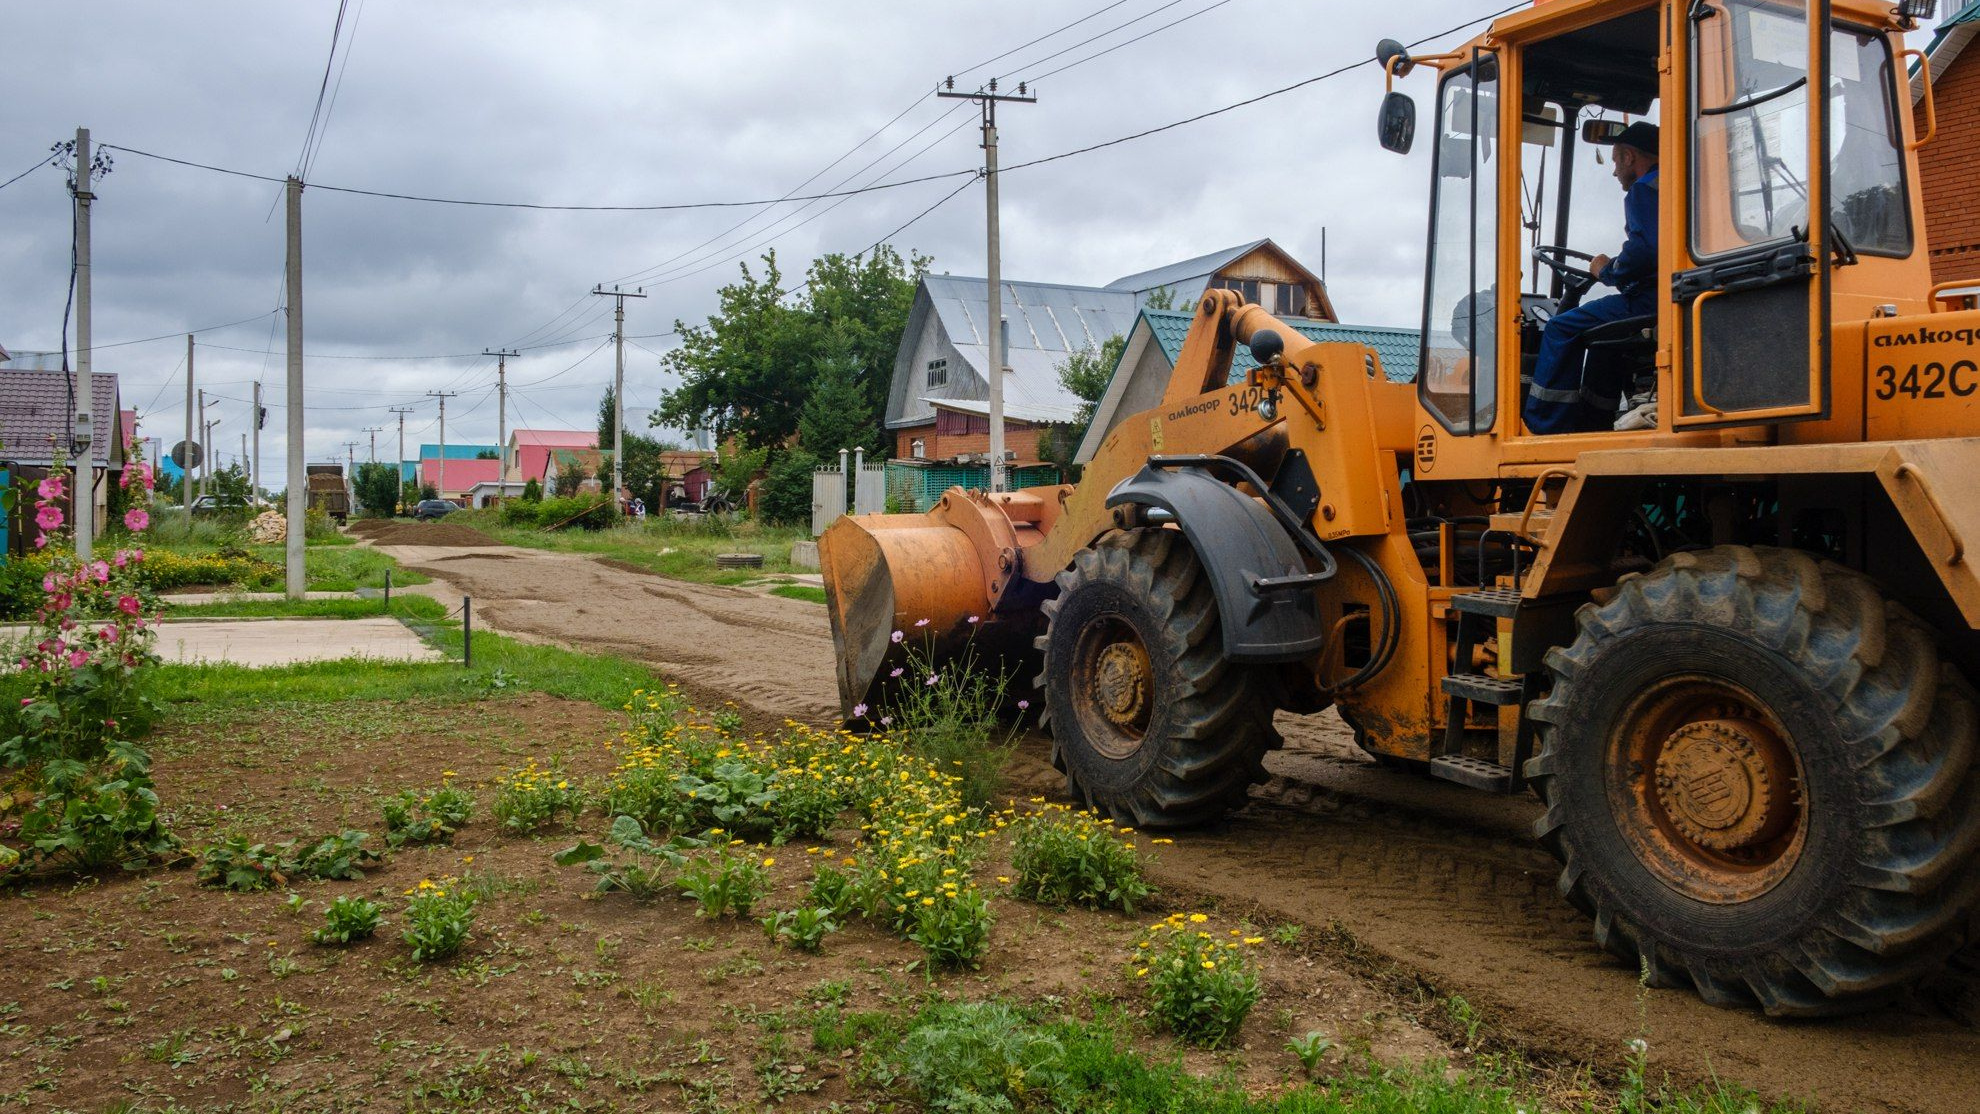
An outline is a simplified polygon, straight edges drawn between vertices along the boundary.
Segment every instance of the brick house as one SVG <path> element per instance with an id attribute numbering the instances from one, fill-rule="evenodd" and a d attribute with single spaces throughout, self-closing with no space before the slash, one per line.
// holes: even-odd
<path id="1" fill-rule="evenodd" d="M 1098 348 L 1114 335 L 1125 336 L 1151 298 L 1187 308 L 1208 288 L 1229 288 L 1284 315 L 1335 319 L 1322 281 L 1272 241 L 1263 239 L 1118 279 L 1102 288 L 1005 280 L 1001 305 L 1009 327 L 1004 396 L 1007 451 L 1015 468 L 1040 462 L 1039 439 L 1049 427 L 1076 421 L 1082 402 L 1059 385 L 1057 367 L 1076 351 Z M 885 422 L 896 462 L 988 463 L 988 334 L 984 320 L 988 290 L 983 279 L 933 274 L 921 278 L 896 357 Z M 823 457 L 840 446 L 812 446 Z"/>
<path id="2" fill-rule="evenodd" d="M 1934 283 L 1980 278 L 1980 183 L 1973 170 L 1980 162 L 1980 43 L 1980 0 L 1968 0 L 1941 23 L 1926 49 L 1937 125 L 1936 137 L 1917 152 Z M 1923 102 L 1924 84 L 1914 72 L 1912 86 L 1915 133 L 1923 136 L 1926 125 Z"/>

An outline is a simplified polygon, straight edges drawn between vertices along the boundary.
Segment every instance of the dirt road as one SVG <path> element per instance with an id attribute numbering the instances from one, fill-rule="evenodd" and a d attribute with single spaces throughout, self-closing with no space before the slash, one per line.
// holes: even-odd
<path id="1" fill-rule="evenodd" d="M 1361 757 L 1337 719 L 1280 717 L 1288 747 L 1267 761 L 1274 779 L 1253 791 L 1253 803 L 1221 826 L 1179 837 L 1158 868 L 1158 880 L 1278 919 L 1340 929 L 1441 996 L 1461 994 L 1483 1014 L 1486 1030 L 1545 1054 L 1616 1065 L 1631 1037 L 1649 1041 L 1651 1068 L 1694 1083 L 1709 1075 L 1750 1085 L 1768 1096 L 1805 1098 L 1835 1111 L 1968 1112 L 1980 1105 L 1980 1032 L 1961 1026 L 1923 1002 L 1837 1022 L 1787 1023 L 1707 1006 L 1687 992 L 1641 990 L 1635 976 L 1593 945 L 1588 923 L 1555 893 L 1556 865 L 1524 834 L 1537 808 L 1530 801 L 1489 797 L 1379 768 Z M 505 547 L 491 550 L 387 549 L 404 562 L 475 598 L 476 621 L 521 637 L 616 653 L 652 664 L 693 691 L 698 699 L 729 698 L 761 717 L 828 719 L 836 710 L 829 631 L 821 608 L 808 602 L 678 582 L 580 557 Z M 1013 765 L 1013 778 L 1028 793 L 1057 793 L 1062 783 L 1046 762 L 1043 737 L 1031 738 Z"/>

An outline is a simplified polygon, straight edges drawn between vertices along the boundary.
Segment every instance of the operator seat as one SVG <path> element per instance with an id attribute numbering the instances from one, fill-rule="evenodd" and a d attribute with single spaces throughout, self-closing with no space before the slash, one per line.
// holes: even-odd
<path id="1" fill-rule="evenodd" d="M 1623 400 L 1637 396 L 1653 395 L 1656 387 L 1656 315 L 1649 314 L 1629 317 L 1595 326 L 1582 334 L 1586 355 L 1583 371 L 1583 397 L 1608 414 L 1605 424 L 1589 424 L 1584 432 L 1613 430 Z"/>

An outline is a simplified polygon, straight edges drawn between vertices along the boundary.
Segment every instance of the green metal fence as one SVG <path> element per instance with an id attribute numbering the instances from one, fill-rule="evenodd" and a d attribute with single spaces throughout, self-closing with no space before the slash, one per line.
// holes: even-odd
<path id="1" fill-rule="evenodd" d="M 989 465 L 923 464 L 890 459 L 885 467 L 889 510 L 922 512 L 930 509 L 949 488 L 958 486 L 974 490 L 989 490 Z M 1012 488 L 1047 485 L 1061 482 L 1056 466 L 1045 464 L 1012 469 L 1009 475 L 1009 483 Z"/>

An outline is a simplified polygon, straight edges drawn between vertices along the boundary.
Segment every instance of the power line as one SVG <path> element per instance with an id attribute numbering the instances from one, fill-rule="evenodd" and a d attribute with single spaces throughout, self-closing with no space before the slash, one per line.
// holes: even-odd
<path id="1" fill-rule="evenodd" d="M 309 189 L 353 195 L 445 205 L 549 211 L 600 212 L 646 212 L 766 206 L 790 200 L 808 200 L 861 194 L 976 173 L 972 170 L 958 170 L 914 179 L 843 191 L 769 199 L 618 205 L 583 205 L 479 200 L 441 197 L 311 183 L 306 183 Z M 98 146 L 155 160 L 226 175 L 272 183 L 285 183 L 286 179 L 168 156 L 119 145 L 103 144 Z"/>
<path id="2" fill-rule="evenodd" d="M 1101 8 L 1036 38 L 977 64 L 953 71 L 952 76 L 960 76 L 985 67 L 1002 59 L 1046 40 L 1073 27 L 1092 19 L 1126 2 L 1126 0 L 1115 0 Z"/>
<path id="3" fill-rule="evenodd" d="M 324 113 L 324 118 L 316 140 L 316 152 L 311 154 L 309 166 L 313 167 L 316 157 L 324 143 L 330 121 L 338 101 L 364 7 L 364 0 L 358 0 L 358 4 L 351 18 L 351 33 L 345 40 L 342 60 L 338 67 L 336 80 L 331 87 L 329 101 Z"/>
<path id="4" fill-rule="evenodd" d="M 1341 75 L 1360 68 L 1377 64 L 1372 56 L 1312 77 L 1227 105 L 1169 123 L 1120 137 L 1002 168 L 1004 173 L 1037 166 L 1120 145 L 1234 111 Z M 1527 7 L 1527 3 L 1521 2 L 1418 39 L 1408 45 L 1414 47 Z"/>
<path id="5" fill-rule="evenodd" d="M 1162 12 L 1182 2 L 1182 0 L 1168 0 L 1153 9 L 1105 31 L 1013 69 L 1013 76 L 1020 72 L 1027 71 L 1079 48 L 1099 40 Z"/>
<path id="6" fill-rule="evenodd" d="M 4 182 L 0 184 L 0 190 L 19 181 L 35 171 L 45 166 L 52 165 L 55 161 L 53 156 L 43 156 L 41 159 L 23 171 Z"/>
<path id="7" fill-rule="evenodd" d="M 318 93 L 296 166 L 295 177 L 304 178 L 311 154 L 311 143 L 317 138 L 334 65 L 338 43 L 342 30 L 349 0 L 339 0 L 330 47 Z"/>
<path id="8" fill-rule="evenodd" d="M 1131 38 L 1070 62 L 1027 80 L 1034 86 L 1040 81 L 1099 58 L 1205 14 L 1232 1 L 1230 0 L 1217 0 L 1209 5 Z"/>
<path id="9" fill-rule="evenodd" d="M 273 313 L 279 312 L 279 308 L 252 317 L 218 325 L 179 331 L 155 336 L 108 343 L 92 344 L 90 352 L 106 349 L 148 343 L 166 339 L 181 339 L 187 332 L 200 333 L 220 331 L 225 329 L 255 322 Z"/>

